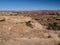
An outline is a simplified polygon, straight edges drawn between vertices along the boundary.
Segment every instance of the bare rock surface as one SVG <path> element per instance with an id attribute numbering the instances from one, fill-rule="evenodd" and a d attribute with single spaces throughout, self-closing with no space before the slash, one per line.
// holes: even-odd
<path id="1" fill-rule="evenodd" d="M 0 20 L 3 20 L 3 17 L 4 17 L 7 22 L 26 22 L 32 20 L 32 18 L 28 17 L 20 16 L 1 16 Z"/>

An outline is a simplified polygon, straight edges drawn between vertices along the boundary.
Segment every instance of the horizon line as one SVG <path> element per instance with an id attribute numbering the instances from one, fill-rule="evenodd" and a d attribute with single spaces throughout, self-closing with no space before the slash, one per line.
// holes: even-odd
<path id="1" fill-rule="evenodd" d="M 0 10 L 0 12 L 3 11 L 60 11 L 60 10 Z"/>

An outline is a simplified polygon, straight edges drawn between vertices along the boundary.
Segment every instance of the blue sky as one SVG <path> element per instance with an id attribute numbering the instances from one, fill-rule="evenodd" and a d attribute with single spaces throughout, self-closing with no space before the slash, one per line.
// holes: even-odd
<path id="1" fill-rule="evenodd" d="M 0 10 L 60 10 L 60 0 L 0 0 Z"/>

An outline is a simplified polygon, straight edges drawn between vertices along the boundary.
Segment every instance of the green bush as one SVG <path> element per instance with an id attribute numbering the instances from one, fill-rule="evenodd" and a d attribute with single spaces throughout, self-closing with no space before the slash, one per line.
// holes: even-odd
<path id="1" fill-rule="evenodd" d="M 57 23 L 52 23 L 54 24 L 49 23 L 48 26 L 47 30 L 48 29 L 53 30 L 60 30 L 60 26 L 57 26 Z"/>
<path id="2" fill-rule="evenodd" d="M 28 21 L 27 23 L 26 21 L 26 25 L 32 28 L 33 28 L 31 22 L 32 21 Z"/>

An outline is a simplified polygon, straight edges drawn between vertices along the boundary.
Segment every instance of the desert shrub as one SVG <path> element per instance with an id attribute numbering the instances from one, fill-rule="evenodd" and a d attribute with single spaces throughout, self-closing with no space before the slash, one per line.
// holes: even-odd
<path id="1" fill-rule="evenodd" d="M 60 13 L 56 12 L 56 15 L 60 15 Z"/>
<path id="2" fill-rule="evenodd" d="M 26 21 L 26 25 L 32 28 L 33 28 L 31 22 L 32 21 L 28 21 L 27 23 Z"/>
<path id="3" fill-rule="evenodd" d="M 48 38 L 51 38 L 51 35 L 49 35 Z"/>
<path id="4" fill-rule="evenodd" d="M 60 26 L 56 26 L 58 27 L 58 30 L 60 30 Z"/>
<path id="5" fill-rule="evenodd" d="M 50 24 L 49 22 L 48 27 L 48 29 L 52 29 L 55 30 L 56 28 L 56 23 Z"/>
<path id="6" fill-rule="evenodd" d="M 57 44 L 60 45 L 60 43 Z"/>
<path id="7" fill-rule="evenodd" d="M 52 24 L 49 23 L 47 29 L 52 29 Z"/>
<path id="8" fill-rule="evenodd" d="M 57 26 L 57 23 L 52 23 L 54 24 L 49 23 L 47 29 L 54 30 L 60 30 L 60 26 Z"/>
<path id="9" fill-rule="evenodd" d="M 53 12 L 49 13 L 49 15 L 56 15 L 54 14 L 56 13 Z"/>

